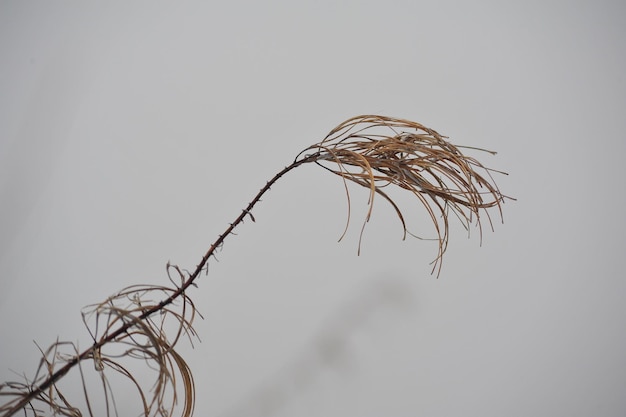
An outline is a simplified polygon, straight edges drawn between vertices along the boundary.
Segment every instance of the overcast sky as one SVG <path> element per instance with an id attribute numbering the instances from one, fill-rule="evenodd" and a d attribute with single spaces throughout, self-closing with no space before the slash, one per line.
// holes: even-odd
<path id="1" fill-rule="evenodd" d="M 450 137 L 451 142 L 495 150 L 498 155 L 472 154 L 487 165 L 511 174 L 495 178 L 505 194 L 518 198 L 504 205 L 504 221 L 480 240 L 455 224 L 439 280 L 430 273 L 436 244 L 402 237 L 392 210 L 378 202 L 357 257 L 359 223 L 367 208 L 367 193 L 353 190 L 353 225 L 344 241 L 337 243 L 347 216 L 342 182 L 315 166 L 303 166 L 279 181 L 254 212 L 256 223 L 247 222 L 227 242 L 191 295 L 204 318 L 195 324 L 202 343 L 180 346 L 196 376 L 198 416 L 617 416 L 626 414 L 626 336 L 625 221 L 626 43 L 625 6 L 619 1 L 475 1 L 354 1 L 332 2 L 271 0 L 267 2 L 107 3 L 0 1 L 0 381 L 20 379 L 13 371 L 32 375 L 40 358 L 33 339 L 43 348 L 58 339 L 90 344 L 79 313 L 82 306 L 100 301 L 125 286 L 141 283 L 167 284 L 166 261 L 191 270 L 214 240 L 275 172 L 345 119 L 360 114 L 381 114 L 415 120 Z M 417 232 L 432 233 L 425 212 L 416 205 L 411 222 Z M 131 396 L 121 392 L 118 406 L 127 407 Z"/>

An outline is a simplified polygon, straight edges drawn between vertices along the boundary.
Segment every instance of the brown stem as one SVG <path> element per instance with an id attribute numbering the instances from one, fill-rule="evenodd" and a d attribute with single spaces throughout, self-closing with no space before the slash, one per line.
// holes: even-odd
<path id="1" fill-rule="evenodd" d="M 145 311 L 139 316 L 137 320 L 145 320 L 153 314 L 161 310 L 182 295 L 196 280 L 215 251 L 244 219 L 254 207 L 277 180 L 290 171 L 303 164 L 316 161 L 319 157 L 319 152 L 295 161 L 271 178 L 236 219 L 229 226 L 210 247 L 193 272 L 181 286 L 167 298 L 155 306 Z M 62 367 L 52 374 L 43 382 L 31 391 L 7 411 L 2 417 L 9 417 L 21 410 L 37 397 L 52 386 L 80 362 L 91 357 L 93 352 L 98 350 L 103 346 L 112 341 L 135 325 L 135 321 L 123 323 L 116 331 L 111 333 L 69 361 Z"/>

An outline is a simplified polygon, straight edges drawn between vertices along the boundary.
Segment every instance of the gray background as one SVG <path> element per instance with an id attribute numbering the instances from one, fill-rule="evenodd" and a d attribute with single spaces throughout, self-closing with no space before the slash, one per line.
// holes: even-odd
<path id="1" fill-rule="evenodd" d="M 499 155 L 476 155 L 486 164 L 511 174 L 495 177 L 504 192 L 519 199 L 505 204 L 505 223 L 485 234 L 482 246 L 455 224 L 440 279 L 429 274 L 436 245 L 413 239 L 402 242 L 400 226 L 381 199 L 366 231 L 361 257 L 356 255 L 359 226 L 366 209 L 367 193 L 353 190 L 353 224 L 346 239 L 337 245 L 347 214 L 342 182 L 314 166 L 303 166 L 279 182 L 255 211 L 256 223 L 247 222 L 227 243 L 191 295 L 205 319 L 195 323 L 202 342 L 182 349 L 195 373 L 198 394 L 197 415 L 348 416 L 617 416 L 626 414 L 626 322 L 624 152 L 626 89 L 626 14 L 622 2 L 302 1 L 170 3 L 108 2 L 0 2 L 0 380 L 21 378 L 11 371 L 33 373 L 39 357 L 34 341 L 44 347 L 58 338 L 90 344 L 79 315 L 80 308 L 135 283 L 167 284 L 164 266 L 168 260 L 190 269 L 269 177 L 346 118 L 367 112 L 414 119 L 445 134 L 455 143 L 497 150 Z M 415 209 L 411 230 L 431 233 L 423 210 Z M 117 396 L 123 415 L 129 415 L 130 393 Z"/>

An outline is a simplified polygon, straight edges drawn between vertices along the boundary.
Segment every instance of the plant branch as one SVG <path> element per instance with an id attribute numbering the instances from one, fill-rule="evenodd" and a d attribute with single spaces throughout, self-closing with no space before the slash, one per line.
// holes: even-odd
<path id="1" fill-rule="evenodd" d="M 418 123 L 407 120 L 375 115 L 351 117 L 331 131 L 324 139 L 301 152 L 292 163 L 273 176 L 227 228 L 211 245 L 194 270 L 190 272 L 168 263 L 167 272 L 172 268 L 181 276 L 178 284 L 169 276 L 175 287 L 143 286 L 129 287 L 103 302 L 90 307 L 89 318 L 96 317 L 95 331 L 88 328 L 94 343 L 87 349 L 62 356 L 56 349 L 67 342 L 58 341 L 45 351 L 34 380 L 30 382 L 0 384 L 0 396 L 14 396 L 12 400 L 0 407 L 0 417 L 8 417 L 23 409 L 38 414 L 32 403 L 39 400 L 49 405 L 56 414 L 73 415 L 77 412 L 62 395 L 56 383 L 83 360 L 92 360 L 103 381 L 105 398 L 110 391 L 104 372 L 105 366 L 128 378 L 139 389 L 146 417 L 152 415 L 153 405 L 157 415 L 171 416 L 177 396 L 175 373 L 180 373 L 184 387 L 183 416 L 191 416 L 195 397 L 193 377 L 187 364 L 174 348 L 181 334 L 195 334 L 192 325 L 195 308 L 186 291 L 208 267 L 209 260 L 247 216 L 256 221 L 251 212 L 264 194 L 285 174 L 304 164 L 313 162 L 343 179 L 348 203 L 348 217 L 342 239 L 350 221 L 351 201 L 348 183 L 352 182 L 369 190 L 368 207 L 359 237 L 359 252 L 365 227 L 371 216 L 375 197 L 380 196 L 392 206 L 403 228 L 403 237 L 415 235 L 407 230 L 406 216 L 392 193 L 398 191 L 411 196 L 424 207 L 433 224 L 439 246 L 432 270 L 440 274 L 442 258 L 448 244 L 450 214 L 454 215 L 468 231 L 470 225 L 475 223 L 482 238 L 481 214 L 485 214 L 489 224 L 493 228 L 488 209 L 496 208 L 502 217 L 502 205 L 508 197 L 502 194 L 492 178 L 492 173 L 503 173 L 485 167 L 477 160 L 462 153 L 460 148 L 491 152 L 477 148 L 453 145 L 437 132 Z M 130 372 L 112 356 L 103 354 L 101 350 L 107 344 L 119 344 L 127 349 L 120 357 L 141 358 L 155 365 L 159 373 L 151 403 L 144 396 L 144 392 Z M 172 343 L 165 333 L 164 317 L 170 317 L 178 323 L 178 329 Z M 160 302 L 147 300 L 145 295 L 154 291 L 167 294 Z M 163 405 L 166 391 L 172 393 L 171 409 L 166 410 Z M 169 305 L 182 298 L 182 311 L 178 312 Z M 100 320 L 104 321 L 105 332 L 98 336 Z M 161 324 L 155 324 L 154 314 L 161 312 Z M 130 302 L 131 307 L 118 307 L 118 302 Z M 57 358 L 64 363 L 55 371 Z M 45 371 L 47 376 L 36 376 Z"/>
<path id="2" fill-rule="evenodd" d="M 23 409 L 32 401 L 51 387 L 74 367 L 84 360 L 94 358 L 94 352 L 98 352 L 103 346 L 124 334 L 137 325 L 137 321 L 143 321 L 173 302 L 181 296 L 197 280 L 210 258 L 237 226 L 241 224 L 247 215 L 254 220 L 251 211 L 267 191 L 285 174 L 303 164 L 316 161 L 320 154 L 316 153 L 297 160 L 279 172 L 266 183 L 242 212 L 226 229 L 209 248 L 195 269 L 175 292 L 154 306 L 146 310 L 133 321 L 124 321 L 120 327 L 95 343 L 89 348 L 83 351 L 70 360 L 62 367 L 53 373 L 42 382 L 4 412 L 1 417 L 9 417 Z"/>

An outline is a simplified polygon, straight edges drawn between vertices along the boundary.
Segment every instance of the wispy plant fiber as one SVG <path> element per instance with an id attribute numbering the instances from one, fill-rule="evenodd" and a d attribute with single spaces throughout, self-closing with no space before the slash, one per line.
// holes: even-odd
<path id="1" fill-rule="evenodd" d="M 449 219 L 451 211 L 467 230 L 474 221 L 482 237 L 482 213 L 493 227 L 487 208 L 497 207 L 500 213 L 504 199 L 491 175 L 492 170 L 487 168 L 474 158 L 463 154 L 460 146 L 455 146 L 434 130 L 412 121 L 376 115 L 365 115 L 348 119 L 330 132 L 324 140 L 310 147 L 302 153 L 315 151 L 316 158 L 315 162 L 344 179 L 369 189 L 369 206 L 359 238 L 359 252 L 364 228 L 371 216 L 376 195 L 379 195 L 392 205 L 402 225 L 404 238 L 409 234 L 403 211 L 386 190 L 394 186 L 407 191 L 423 205 L 433 223 L 439 244 L 438 254 L 433 263 L 433 271 L 440 271 L 442 258 L 447 248 L 449 236 Z M 348 219 L 342 238 L 347 230 L 350 218 L 350 194 L 346 185 L 346 190 L 349 208 Z M 494 154 L 494 152 L 476 148 L 470 148 Z"/>

